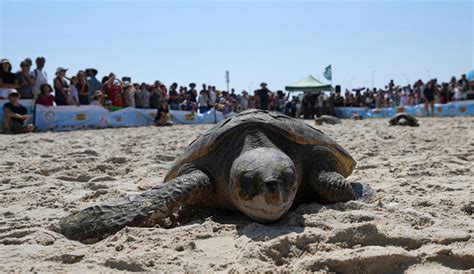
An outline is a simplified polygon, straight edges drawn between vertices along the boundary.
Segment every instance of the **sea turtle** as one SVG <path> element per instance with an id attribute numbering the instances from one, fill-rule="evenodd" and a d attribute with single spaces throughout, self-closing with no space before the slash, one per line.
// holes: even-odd
<path id="1" fill-rule="evenodd" d="M 177 211 L 180 207 L 201 205 L 238 210 L 256 221 L 264 223 L 275 221 L 288 211 L 293 204 L 297 205 L 303 202 L 318 202 L 331 203 L 368 198 L 374 193 L 369 186 L 359 183 L 348 183 L 345 178 L 351 174 L 356 164 L 355 160 L 338 144 L 320 131 L 299 120 L 278 113 L 256 110 L 248 110 L 222 121 L 193 141 L 189 146 L 175 161 L 164 180 L 164 184 L 160 184 L 145 192 L 87 208 L 72 214 L 60 221 L 61 232 L 70 239 L 93 241 L 100 239 L 127 226 L 151 225 Z"/>
<path id="2" fill-rule="evenodd" d="M 333 125 L 335 124 L 339 124 L 341 123 L 340 119 L 339 119 L 336 117 L 328 115 L 322 115 L 322 116 L 315 118 L 315 125 L 321 125 L 324 123 Z"/>
<path id="3" fill-rule="evenodd" d="M 412 126 L 414 127 L 419 126 L 418 120 L 413 116 L 411 114 L 404 112 L 400 112 L 402 113 L 398 113 L 392 117 L 389 121 L 389 125 L 394 126 L 399 125 L 404 126 L 409 125 L 407 126 Z"/>

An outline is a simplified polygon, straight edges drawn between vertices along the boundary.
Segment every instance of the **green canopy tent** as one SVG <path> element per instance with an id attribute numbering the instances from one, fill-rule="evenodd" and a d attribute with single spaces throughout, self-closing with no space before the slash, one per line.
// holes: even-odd
<path id="1" fill-rule="evenodd" d="M 331 91 L 331 85 L 325 84 L 324 84 L 315 78 L 311 75 L 310 75 L 305 78 L 301 80 L 289 85 L 285 87 L 285 91 L 286 90 L 290 92 L 295 91 L 312 92 Z"/>

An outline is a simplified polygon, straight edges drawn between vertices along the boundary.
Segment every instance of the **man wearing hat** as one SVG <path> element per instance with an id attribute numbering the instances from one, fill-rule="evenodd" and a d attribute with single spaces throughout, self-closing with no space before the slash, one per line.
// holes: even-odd
<path id="1" fill-rule="evenodd" d="M 6 99 L 11 89 L 16 89 L 20 87 L 19 82 L 19 81 L 15 75 L 11 72 L 12 68 L 12 67 L 8 59 L 2 59 L 0 62 L 1 67 L 0 68 L 0 99 Z"/>
<path id="2" fill-rule="evenodd" d="M 88 92 L 89 98 L 91 101 L 97 90 L 101 90 L 102 86 L 101 82 L 96 78 L 96 76 L 98 73 L 99 72 L 95 69 L 93 68 L 89 68 L 85 70 L 88 84 Z"/>
<path id="3" fill-rule="evenodd" d="M 256 90 L 256 94 L 259 102 L 258 107 L 259 109 L 264 110 L 268 110 L 269 108 L 269 95 L 270 91 L 267 87 L 267 84 L 264 82 L 260 84 L 261 89 Z"/>
<path id="4" fill-rule="evenodd" d="M 14 133 L 25 133 L 32 132 L 34 129 L 33 125 L 25 123 L 30 117 L 30 115 L 27 115 L 27 109 L 19 103 L 20 96 L 17 90 L 12 89 L 8 95 L 8 103 L 4 104 L 3 109 L 4 110 L 3 127 L 5 132 Z"/>
<path id="5" fill-rule="evenodd" d="M 187 93 L 188 99 L 192 104 L 197 104 L 197 96 L 198 96 L 196 88 L 196 84 L 194 83 L 190 83 L 189 85 L 190 89 Z"/>

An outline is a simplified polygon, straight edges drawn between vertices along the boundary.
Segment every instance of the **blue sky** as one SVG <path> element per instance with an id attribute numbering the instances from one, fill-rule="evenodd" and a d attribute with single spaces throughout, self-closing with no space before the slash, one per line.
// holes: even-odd
<path id="1" fill-rule="evenodd" d="M 0 0 L 0 56 L 9 58 L 17 69 L 21 60 L 27 57 L 46 56 L 46 67 L 51 79 L 57 66 L 69 66 L 71 74 L 87 67 L 97 67 L 100 76 L 113 71 L 119 76 L 130 75 L 134 82 L 161 80 L 168 84 L 175 81 L 181 84 L 195 83 L 211 83 L 221 88 L 225 87 L 225 70 L 230 70 L 231 86 L 239 90 L 256 89 L 260 82 L 267 81 L 270 89 L 277 90 L 310 74 L 323 81 L 323 67 L 333 64 L 333 84 L 341 84 L 344 88 L 358 86 L 371 86 L 373 77 L 375 86 L 385 85 L 391 78 L 402 85 L 420 78 L 436 77 L 441 81 L 447 81 L 452 76 L 458 76 L 474 68 L 474 5 L 472 1 L 281 1 L 75 1 Z"/>

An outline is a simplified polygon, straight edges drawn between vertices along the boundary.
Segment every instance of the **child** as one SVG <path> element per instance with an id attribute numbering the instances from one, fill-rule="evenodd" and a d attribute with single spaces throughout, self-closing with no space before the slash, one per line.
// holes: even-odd
<path id="1" fill-rule="evenodd" d="M 49 84 L 45 83 L 46 84 L 42 84 L 40 88 L 40 93 L 39 93 L 37 98 L 36 103 L 48 107 L 53 106 L 54 101 L 55 97 L 51 95 L 52 89 L 52 88 Z"/>

